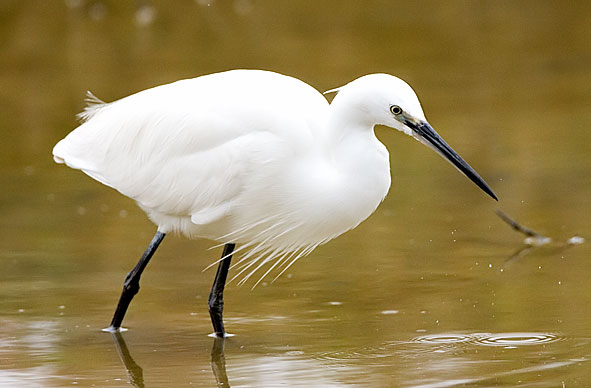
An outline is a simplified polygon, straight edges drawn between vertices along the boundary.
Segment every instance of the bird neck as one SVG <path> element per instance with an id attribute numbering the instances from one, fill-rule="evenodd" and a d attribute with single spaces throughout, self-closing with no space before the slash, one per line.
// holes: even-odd
<path id="1" fill-rule="evenodd" d="M 387 149 L 376 137 L 374 131 L 374 123 L 367 119 L 368 115 L 361 111 L 362 107 L 348 104 L 346 99 L 335 99 L 330 107 L 327 119 L 327 145 L 330 149 L 333 165 L 341 176 L 341 184 L 340 191 L 351 200 L 358 202 L 348 204 L 358 208 L 363 219 L 371 214 L 383 199 L 389 190 L 391 180 L 390 175 L 389 155 Z"/>
<path id="2" fill-rule="evenodd" d="M 358 135 L 372 137 L 375 139 L 374 128 L 375 122 L 373 122 L 364 105 L 355 100 L 351 97 L 347 95 L 346 90 L 336 95 L 329 107 L 327 119 L 327 134 L 329 142 L 338 143 L 346 139 L 350 136 L 358 137 Z"/>

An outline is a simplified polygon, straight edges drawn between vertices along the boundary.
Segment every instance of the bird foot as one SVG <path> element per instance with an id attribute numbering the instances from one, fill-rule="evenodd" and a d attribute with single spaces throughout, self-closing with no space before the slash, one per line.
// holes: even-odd
<path id="1" fill-rule="evenodd" d="M 128 329 L 123 327 L 117 327 L 109 326 L 109 327 L 101 329 L 101 331 L 105 332 L 114 333 L 119 332 L 123 332 L 128 331 Z"/>
<path id="2" fill-rule="evenodd" d="M 218 334 L 214 332 L 215 333 L 208 334 L 209 337 L 215 338 L 226 338 L 235 336 L 235 334 L 228 333 L 224 333 L 223 337 L 222 336 L 218 336 Z"/>

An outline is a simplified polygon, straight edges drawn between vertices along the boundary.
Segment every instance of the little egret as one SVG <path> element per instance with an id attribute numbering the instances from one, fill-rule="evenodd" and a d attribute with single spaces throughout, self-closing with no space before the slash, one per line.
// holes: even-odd
<path id="1" fill-rule="evenodd" d="M 79 116 L 83 123 L 54 146 L 54 160 L 80 170 L 96 180 L 135 200 L 158 227 L 156 234 L 138 263 L 126 276 L 119 302 L 108 330 L 118 331 L 132 298 L 138 292 L 141 274 L 164 237 L 168 232 L 179 232 L 191 238 L 205 238 L 217 241 L 224 247 L 209 298 L 209 310 L 216 337 L 224 337 L 223 313 L 223 293 L 233 253 L 242 252 L 239 275 L 250 269 L 242 282 L 267 263 L 272 263 L 261 279 L 274 269 L 281 274 L 297 260 L 319 246 L 355 227 L 373 213 L 386 195 L 391 183 L 388 151 L 374 134 L 374 125 L 388 126 L 413 137 L 436 151 L 491 197 L 497 199 L 490 187 L 435 131 L 426 120 L 417 96 L 409 85 L 400 79 L 386 74 L 366 75 L 330 92 L 338 92 L 330 104 L 316 89 L 295 78 L 262 70 L 234 70 L 179 81 L 145 90 L 111 103 L 104 103 L 89 93 L 89 104 Z M 235 244 L 242 244 L 235 252 Z"/>

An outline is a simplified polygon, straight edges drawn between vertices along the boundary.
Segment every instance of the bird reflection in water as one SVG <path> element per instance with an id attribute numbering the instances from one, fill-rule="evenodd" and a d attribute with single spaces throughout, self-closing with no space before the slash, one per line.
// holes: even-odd
<path id="1" fill-rule="evenodd" d="M 133 358 L 120 332 L 116 331 L 117 332 L 112 332 L 112 335 L 118 355 L 124 366 L 125 367 L 128 378 L 131 385 L 137 388 L 144 388 L 143 370 L 140 365 L 137 364 Z"/>
<path id="2" fill-rule="evenodd" d="M 140 388 L 145 388 L 142 367 L 136 363 L 129 350 L 123 337 L 119 331 L 112 333 L 113 340 L 119 357 L 125 368 L 130 383 L 133 387 Z M 211 367 L 218 387 L 230 388 L 226 371 L 226 366 L 224 352 L 225 338 L 215 337 L 211 352 Z"/>
<path id="3" fill-rule="evenodd" d="M 221 338 L 216 336 L 213 343 L 211 354 L 211 367 L 217 383 L 217 387 L 230 387 L 226 371 L 226 365 L 224 353 L 225 338 Z"/>

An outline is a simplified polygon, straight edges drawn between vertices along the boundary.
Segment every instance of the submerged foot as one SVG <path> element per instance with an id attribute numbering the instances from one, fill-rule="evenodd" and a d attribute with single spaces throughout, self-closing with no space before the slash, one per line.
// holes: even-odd
<path id="1" fill-rule="evenodd" d="M 109 326 L 109 327 L 101 329 L 101 331 L 106 332 L 112 333 L 123 332 L 128 331 L 128 329 L 123 327 L 119 327 Z"/>

